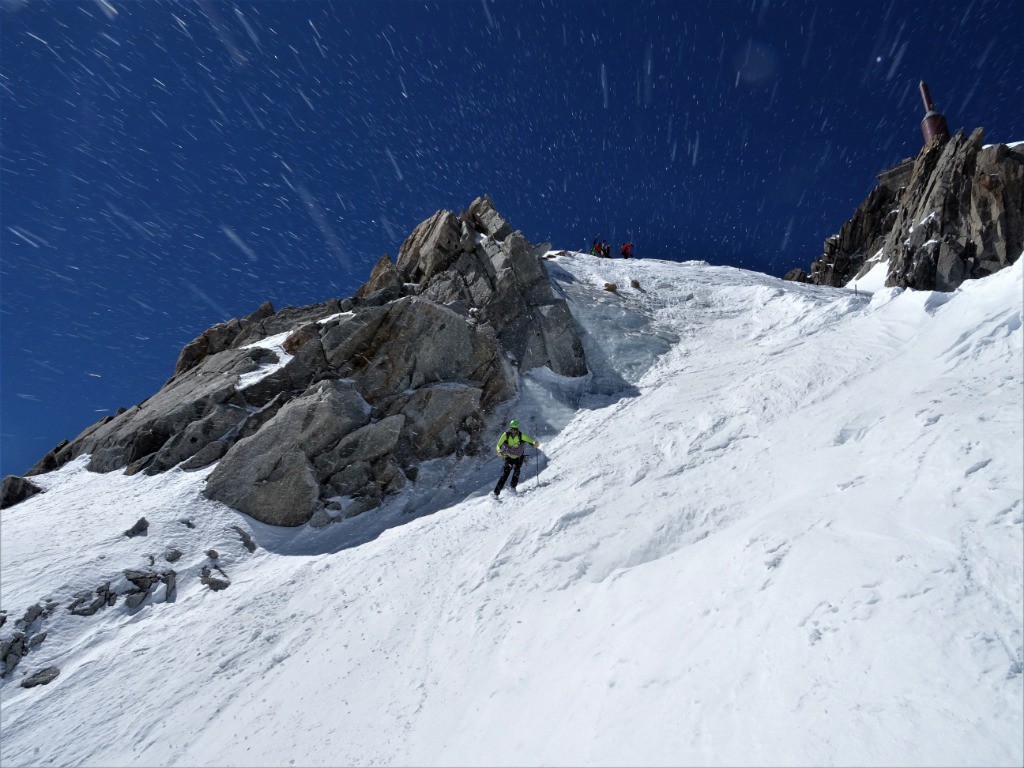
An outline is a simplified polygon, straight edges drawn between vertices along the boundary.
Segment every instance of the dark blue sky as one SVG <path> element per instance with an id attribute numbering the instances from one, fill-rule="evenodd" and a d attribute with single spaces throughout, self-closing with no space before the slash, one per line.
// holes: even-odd
<path id="1" fill-rule="evenodd" d="M 985 126 L 989 141 L 1024 140 L 1020 0 L 1000 2 L 670 2 L 161 2 L 0 0 L 0 383 L 3 474 L 22 472 L 58 442 L 122 406 L 131 406 L 155 392 L 170 376 L 180 348 L 212 324 L 249 313 L 267 299 L 278 308 L 352 294 L 384 251 L 393 255 L 412 227 L 441 207 L 459 211 L 482 192 L 531 240 L 584 249 L 598 233 L 617 243 L 632 238 L 640 257 L 708 260 L 777 274 L 811 262 L 872 187 L 874 173 L 920 149 L 918 79 L 925 79 L 953 129 Z"/>

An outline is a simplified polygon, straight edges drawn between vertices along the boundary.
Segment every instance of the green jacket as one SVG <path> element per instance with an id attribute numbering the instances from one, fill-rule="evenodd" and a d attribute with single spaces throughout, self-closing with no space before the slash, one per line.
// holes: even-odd
<path id="1" fill-rule="evenodd" d="M 521 431 L 514 436 L 507 431 L 503 432 L 497 443 L 496 449 L 499 456 L 518 458 L 524 455 L 525 448 L 524 442 L 535 446 L 539 446 L 539 443 Z"/>

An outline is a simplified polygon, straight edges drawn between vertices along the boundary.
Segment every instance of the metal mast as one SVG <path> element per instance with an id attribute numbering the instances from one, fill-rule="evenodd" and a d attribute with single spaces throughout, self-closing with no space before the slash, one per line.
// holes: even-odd
<path id="1" fill-rule="evenodd" d="M 950 133 L 947 122 L 943 114 L 939 113 L 936 109 L 929 90 L 927 83 L 921 80 L 919 86 L 926 113 L 921 123 L 921 127 L 926 145 L 937 138 L 944 143 L 950 139 Z"/>

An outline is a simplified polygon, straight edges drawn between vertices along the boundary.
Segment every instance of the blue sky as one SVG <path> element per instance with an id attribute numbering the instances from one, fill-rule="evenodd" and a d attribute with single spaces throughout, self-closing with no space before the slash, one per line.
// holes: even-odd
<path id="1" fill-rule="evenodd" d="M 532 241 L 584 249 L 594 236 L 634 241 L 638 257 L 705 260 L 778 274 L 810 263 L 870 190 L 876 172 L 921 149 L 919 80 L 925 78 L 953 130 L 985 126 L 988 141 L 1024 140 L 1021 25 L 1024 15 L 1018 2 L 855 3 L 747 2 L 160 2 L 0 1 L 0 458 L 3 474 L 22 472 L 63 438 L 72 438 L 95 420 L 150 396 L 170 377 L 179 348 L 214 323 L 249 313 L 267 299 L 278 308 L 352 294 L 381 253 L 394 254 L 412 227 L 441 207 L 459 211 L 483 192 Z"/>

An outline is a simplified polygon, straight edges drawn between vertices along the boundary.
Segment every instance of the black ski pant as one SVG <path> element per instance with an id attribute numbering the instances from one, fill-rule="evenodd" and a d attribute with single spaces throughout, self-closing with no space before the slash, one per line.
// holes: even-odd
<path id="1" fill-rule="evenodd" d="M 515 489 L 517 485 L 525 456 L 513 457 L 507 455 L 504 459 L 504 464 L 501 476 L 496 485 L 494 490 L 495 494 L 499 494 L 506 482 L 511 471 L 511 479 L 510 488 Z"/>

